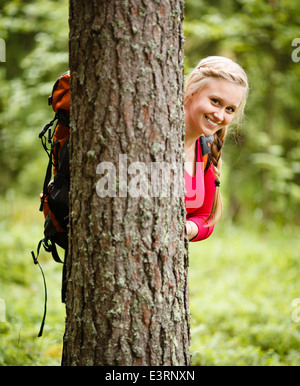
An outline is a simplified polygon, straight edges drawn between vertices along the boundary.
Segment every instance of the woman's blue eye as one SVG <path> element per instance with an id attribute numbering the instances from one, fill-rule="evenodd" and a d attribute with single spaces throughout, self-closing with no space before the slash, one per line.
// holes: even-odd
<path id="1" fill-rule="evenodd" d="M 232 113 L 234 113 L 235 109 L 234 111 L 234 108 L 230 107 L 226 108 Z"/>

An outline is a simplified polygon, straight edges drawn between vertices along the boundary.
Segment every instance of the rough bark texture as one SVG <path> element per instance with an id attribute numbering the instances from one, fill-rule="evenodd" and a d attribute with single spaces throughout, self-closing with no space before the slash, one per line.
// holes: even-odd
<path id="1" fill-rule="evenodd" d="M 187 242 L 184 229 L 185 213 L 183 197 L 154 197 L 150 195 L 143 197 L 121 197 L 126 190 L 118 179 L 119 154 L 126 154 L 128 167 L 132 162 L 139 161 L 148 165 L 152 162 L 177 162 L 183 165 L 184 126 L 182 100 L 183 96 L 183 0 L 70 0 L 71 131 L 71 155 L 70 230 L 69 258 L 67 262 L 68 284 L 66 307 L 67 313 L 62 365 L 190 365 L 189 347 L 190 339 Z M 117 197 L 99 198 L 95 187 L 102 176 L 96 174 L 97 165 L 105 160 L 117 166 Z M 129 183 L 132 176 L 125 173 Z"/>

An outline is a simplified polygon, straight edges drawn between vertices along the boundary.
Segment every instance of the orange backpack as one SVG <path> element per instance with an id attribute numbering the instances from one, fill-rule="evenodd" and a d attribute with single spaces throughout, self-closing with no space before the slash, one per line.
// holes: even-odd
<path id="1" fill-rule="evenodd" d="M 53 259 L 57 262 L 64 264 L 63 272 L 62 295 L 62 301 L 65 302 L 66 279 L 65 268 L 68 246 L 68 231 L 67 233 L 69 210 L 69 200 L 68 200 L 70 181 L 69 156 L 68 148 L 70 131 L 70 71 L 68 71 L 58 78 L 53 87 L 52 93 L 48 100 L 48 105 L 51 106 L 55 114 L 54 118 L 46 125 L 40 133 L 39 137 L 45 150 L 49 157 L 42 193 L 40 195 L 41 202 L 40 209 L 43 212 L 45 220 L 44 225 L 44 237 L 39 241 L 37 249 L 37 254 L 31 251 L 34 263 L 38 265 L 43 275 L 45 294 L 45 304 L 44 315 L 40 331 L 38 337 L 42 334 L 46 313 L 47 291 L 45 277 L 42 269 L 38 261 L 38 257 L 41 244 L 47 252 L 51 252 Z M 64 263 L 59 257 L 56 244 L 65 250 L 65 254 Z M 53 130 L 52 127 L 56 120 L 56 125 Z"/>
<path id="2" fill-rule="evenodd" d="M 51 105 L 55 113 L 54 119 L 46 125 L 39 135 L 41 139 L 43 147 L 49 156 L 49 161 L 47 169 L 42 192 L 40 196 L 41 200 L 40 211 L 43 211 L 45 219 L 45 227 L 44 231 L 45 235 L 44 244 L 48 245 L 49 241 L 67 250 L 67 244 L 68 206 L 69 180 L 70 182 L 69 165 L 69 158 L 68 147 L 70 131 L 69 125 L 70 105 L 70 72 L 68 71 L 59 78 L 54 84 L 51 96 L 48 99 L 48 104 Z M 57 119 L 57 123 L 55 128 L 52 133 L 51 127 Z M 51 181 L 51 174 L 54 176 Z M 55 260 L 57 256 L 53 256 Z"/>

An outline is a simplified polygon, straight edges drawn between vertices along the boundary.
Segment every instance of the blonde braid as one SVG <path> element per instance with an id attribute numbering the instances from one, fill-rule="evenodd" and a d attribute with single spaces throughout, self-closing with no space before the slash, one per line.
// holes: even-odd
<path id="1" fill-rule="evenodd" d="M 214 140 L 211 146 L 211 155 L 210 153 L 212 164 L 214 168 L 215 181 L 220 182 L 221 169 L 222 163 L 222 157 L 221 159 L 222 152 L 222 148 L 224 144 L 227 131 L 227 127 L 224 127 L 216 132 L 214 135 Z M 220 189 L 217 185 L 214 196 L 213 203 L 210 215 L 207 217 L 207 221 L 212 220 L 206 226 L 210 226 L 217 223 L 221 219 L 223 208 L 222 199 Z"/>

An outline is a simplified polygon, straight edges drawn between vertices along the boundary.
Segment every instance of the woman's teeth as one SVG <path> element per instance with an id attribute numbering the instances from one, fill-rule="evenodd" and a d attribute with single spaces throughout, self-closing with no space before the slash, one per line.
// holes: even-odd
<path id="1" fill-rule="evenodd" d="M 214 127 L 218 126 L 218 123 L 217 123 L 213 121 L 207 117 L 206 118 L 210 124 L 214 126 Z"/>

